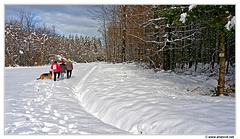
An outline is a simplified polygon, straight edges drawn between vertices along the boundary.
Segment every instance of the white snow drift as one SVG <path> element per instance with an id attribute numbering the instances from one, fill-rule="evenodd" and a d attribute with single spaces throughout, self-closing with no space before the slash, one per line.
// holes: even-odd
<path id="1" fill-rule="evenodd" d="M 74 64 L 73 78 L 55 82 L 49 79 L 41 80 L 35 80 L 42 73 L 48 71 L 49 66 L 41 67 L 5 68 L 5 134 L 169 134 L 173 135 L 180 134 L 202 134 L 235 134 L 235 98 L 227 97 L 212 97 L 203 95 L 216 84 L 216 80 L 205 76 L 181 76 L 171 73 L 159 72 L 155 73 L 151 70 L 138 67 L 133 64 L 117 64 L 95 63 L 87 64 Z"/>

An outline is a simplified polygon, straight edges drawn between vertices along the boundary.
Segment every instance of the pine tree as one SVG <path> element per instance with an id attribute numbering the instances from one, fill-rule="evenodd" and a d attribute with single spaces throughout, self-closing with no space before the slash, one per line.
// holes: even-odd
<path id="1" fill-rule="evenodd" d="M 207 25 L 216 29 L 220 35 L 220 44 L 219 49 L 220 47 L 219 55 L 220 61 L 219 65 L 220 65 L 219 69 L 218 86 L 217 85 L 216 95 L 224 94 L 225 80 L 225 75 L 226 67 L 225 69 L 226 59 L 226 50 L 225 46 L 226 40 L 226 36 L 227 34 L 233 32 L 234 34 L 234 28 L 235 24 L 233 20 L 234 20 L 235 16 L 235 5 L 199 5 L 194 8 L 190 10 L 188 14 L 189 14 L 188 20 L 191 21 L 201 20 Z"/>

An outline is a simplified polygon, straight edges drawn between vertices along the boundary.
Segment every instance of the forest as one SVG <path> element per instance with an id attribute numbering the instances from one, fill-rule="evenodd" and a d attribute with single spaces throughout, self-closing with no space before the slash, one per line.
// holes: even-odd
<path id="1" fill-rule="evenodd" d="M 218 54 L 220 49 L 221 29 L 224 34 L 224 42 L 226 49 L 226 55 L 227 63 L 233 65 L 235 62 L 235 37 L 234 28 L 228 31 L 224 27 L 228 20 L 230 20 L 235 15 L 235 6 L 226 5 L 228 6 L 219 9 L 220 6 L 216 6 L 216 11 L 209 7 L 210 11 L 202 11 L 204 15 L 195 15 L 198 16 L 207 16 L 205 17 L 197 17 L 187 20 L 183 24 L 180 20 L 181 13 L 189 12 L 189 16 L 193 16 L 195 7 L 192 11 L 189 10 L 189 6 L 175 5 L 128 5 L 118 6 L 112 5 L 114 6 L 100 6 L 100 11 L 96 11 L 95 13 L 100 13 L 96 16 L 102 25 L 102 32 L 106 45 L 106 60 L 110 62 L 122 62 L 131 61 L 147 63 L 153 68 L 158 68 L 166 70 L 173 70 L 186 67 L 186 68 L 190 68 L 195 65 L 195 70 L 197 70 L 197 65 L 201 63 L 204 64 L 209 64 L 209 69 L 214 69 L 216 64 L 220 63 Z M 212 21 L 218 24 L 223 24 L 221 28 L 208 24 L 206 19 L 214 17 L 219 10 L 224 10 L 219 13 L 219 21 Z M 221 12 L 226 12 L 226 11 L 230 12 L 225 15 L 220 15 Z M 220 19 L 225 20 L 225 23 L 221 23 Z M 224 17 L 229 18 L 230 19 L 224 19 Z"/>
<path id="2" fill-rule="evenodd" d="M 19 18 L 10 18 L 5 21 L 5 66 L 39 66 L 52 63 L 54 59 L 55 60 L 61 60 L 60 57 L 70 58 L 79 63 L 83 62 L 104 61 L 104 52 L 105 50 L 101 43 L 100 38 L 84 36 L 74 35 L 65 36 L 58 33 L 57 35 L 55 26 L 50 27 L 44 23 L 39 24 L 33 13 L 26 12 L 22 10 L 17 13 Z"/>
<path id="3" fill-rule="evenodd" d="M 152 68 L 157 71 L 162 70 L 183 73 L 189 72 L 189 74 L 195 73 L 197 74 L 206 73 L 210 76 L 218 76 L 217 94 L 223 94 L 224 90 L 226 74 L 231 74 L 235 81 L 235 5 L 97 5 L 98 9 L 90 11 L 92 16 L 102 27 L 98 30 L 102 33 L 102 38 L 72 35 L 67 36 L 56 34 L 56 30 L 55 26 L 49 27 L 44 23 L 39 25 L 32 14 L 20 10 L 18 18 L 11 18 L 5 21 L 5 66 L 36 66 L 48 64 L 58 56 L 70 58 L 78 62 L 86 62 L 105 61 L 111 63 L 115 63 L 134 62 L 146 65 L 148 68 Z"/>

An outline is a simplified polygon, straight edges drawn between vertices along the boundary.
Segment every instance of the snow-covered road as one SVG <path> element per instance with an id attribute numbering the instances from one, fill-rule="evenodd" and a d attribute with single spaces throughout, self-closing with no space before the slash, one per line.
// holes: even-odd
<path id="1" fill-rule="evenodd" d="M 200 95 L 208 90 L 217 83 L 215 80 L 204 76 L 179 76 L 172 73 L 159 72 L 155 73 L 151 70 L 147 69 L 143 69 L 133 64 L 117 64 L 95 63 L 90 63 L 86 64 L 74 64 L 73 78 L 55 82 L 49 79 L 41 80 L 35 80 L 42 73 L 48 71 L 49 66 L 37 67 L 5 68 L 5 134 L 172 134 L 205 134 L 235 134 L 235 98 L 225 97 L 213 97 Z"/>
<path id="2" fill-rule="evenodd" d="M 129 134 L 126 132 L 103 122 L 86 111 L 81 105 L 78 96 L 82 85 L 91 72 L 95 67 L 91 65 L 87 66 L 75 65 L 72 79 L 54 82 L 53 80 L 46 79 L 44 80 L 35 80 L 41 74 L 48 71 L 49 67 L 20 68 L 10 68 L 5 70 L 5 134 Z"/>

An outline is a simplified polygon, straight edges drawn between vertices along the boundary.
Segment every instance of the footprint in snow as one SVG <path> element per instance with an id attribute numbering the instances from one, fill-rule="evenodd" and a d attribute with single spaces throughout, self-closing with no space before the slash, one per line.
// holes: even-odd
<path id="1" fill-rule="evenodd" d="M 67 122 L 63 120 L 60 120 L 59 123 L 61 124 L 65 124 Z"/>
<path id="2" fill-rule="evenodd" d="M 45 110 L 50 111 L 51 110 L 51 106 L 49 104 L 45 109 Z"/>
<path id="3" fill-rule="evenodd" d="M 69 119 L 67 115 L 65 115 L 64 118 L 64 120 L 68 120 Z"/>
<path id="4" fill-rule="evenodd" d="M 35 109 L 34 108 L 30 108 L 30 111 L 34 111 Z"/>
<path id="5" fill-rule="evenodd" d="M 60 117 L 60 114 L 56 111 L 58 110 L 52 110 L 54 111 L 54 115 L 57 117 Z"/>
<path id="6" fill-rule="evenodd" d="M 48 111 L 43 111 L 43 113 L 47 114 L 51 112 Z"/>
<path id="7" fill-rule="evenodd" d="M 59 118 L 55 117 L 52 116 L 51 118 L 54 120 L 57 120 Z"/>
<path id="8" fill-rule="evenodd" d="M 72 129 L 72 128 L 76 127 L 75 124 L 70 124 L 69 123 L 68 128 Z"/>

